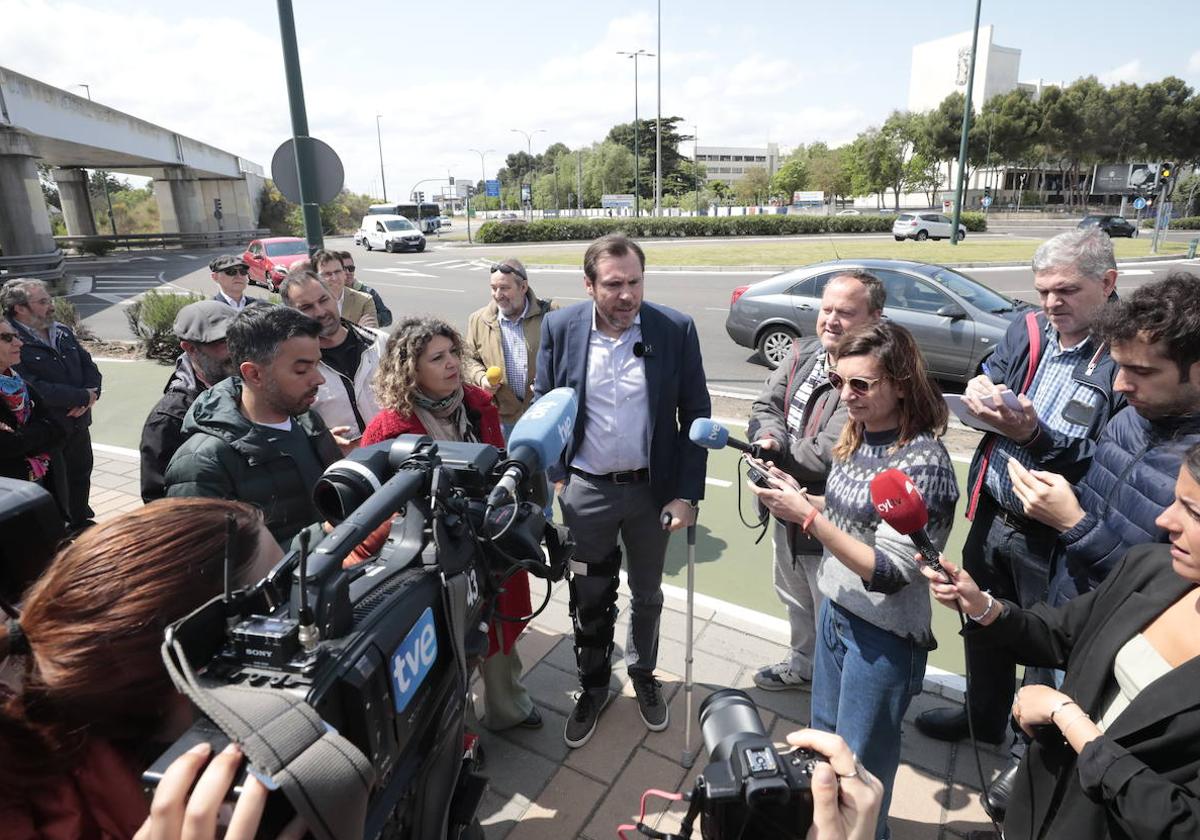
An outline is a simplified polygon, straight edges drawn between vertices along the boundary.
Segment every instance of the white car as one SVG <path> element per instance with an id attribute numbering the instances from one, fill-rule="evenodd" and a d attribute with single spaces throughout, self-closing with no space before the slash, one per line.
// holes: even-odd
<path id="1" fill-rule="evenodd" d="M 438 218 L 440 227 L 445 228 L 450 228 L 452 225 L 452 219 L 446 216 L 442 216 Z"/>
<path id="2" fill-rule="evenodd" d="M 426 246 L 426 238 L 409 219 L 401 216 L 381 214 L 370 214 L 363 217 L 356 239 L 369 251 L 379 247 L 388 252 L 412 250 L 418 252 L 424 251 Z"/>
<path id="3" fill-rule="evenodd" d="M 934 212 L 925 213 L 901 213 L 894 222 L 892 232 L 896 240 L 913 239 L 917 241 L 947 239 L 951 237 L 952 221 L 947 216 Z M 965 238 L 966 227 L 959 223 L 959 242 Z"/>
<path id="4" fill-rule="evenodd" d="M 856 209 L 849 208 L 839 211 L 834 215 L 841 216 L 858 216 L 862 213 Z"/>

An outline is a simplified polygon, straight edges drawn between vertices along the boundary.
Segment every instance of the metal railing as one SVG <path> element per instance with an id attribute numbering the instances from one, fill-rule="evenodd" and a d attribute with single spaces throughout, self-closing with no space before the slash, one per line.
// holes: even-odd
<path id="1" fill-rule="evenodd" d="M 269 230 L 261 229 L 233 230 L 193 233 L 168 233 L 79 236 L 55 236 L 55 241 L 61 247 L 84 249 L 91 243 L 106 242 L 112 244 L 113 248 L 123 248 L 127 250 L 151 248 L 165 249 L 170 248 L 204 248 L 231 245 L 243 245 L 252 239 L 271 235 Z"/>
<path id="2" fill-rule="evenodd" d="M 0 281 L 13 277 L 19 277 L 49 281 L 53 284 L 63 279 L 65 256 L 59 248 L 51 252 L 43 254 L 11 256 L 13 257 L 0 256 Z"/>

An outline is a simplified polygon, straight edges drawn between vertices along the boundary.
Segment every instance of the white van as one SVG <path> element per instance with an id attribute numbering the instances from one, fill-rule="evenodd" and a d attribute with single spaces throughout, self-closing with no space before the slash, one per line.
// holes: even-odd
<path id="1" fill-rule="evenodd" d="M 403 251 L 423 252 L 426 246 L 426 238 L 410 220 L 398 215 L 370 214 L 363 217 L 359 230 L 355 236 L 355 242 L 361 244 L 369 251 L 379 248 L 388 252 Z"/>

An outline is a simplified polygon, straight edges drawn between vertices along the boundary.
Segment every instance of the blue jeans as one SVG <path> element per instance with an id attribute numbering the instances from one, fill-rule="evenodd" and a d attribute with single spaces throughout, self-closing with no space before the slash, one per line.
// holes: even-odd
<path id="1" fill-rule="evenodd" d="M 815 655 L 811 702 L 812 728 L 837 733 L 858 756 L 863 766 L 883 783 L 884 794 L 876 836 L 882 839 L 888 837 L 887 818 L 894 779 L 900 759 L 901 723 L 912 698 L 921 692 L 928 653 L 913 642 L 871 624 L 826 598 L 821 606 Z"/>

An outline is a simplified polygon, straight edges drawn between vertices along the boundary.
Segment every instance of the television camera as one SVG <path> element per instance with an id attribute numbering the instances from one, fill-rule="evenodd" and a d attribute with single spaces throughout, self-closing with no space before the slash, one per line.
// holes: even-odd
<path id="1" fill-rule="evenodd" d="M 464 726 L 470 667 L 486 653 L 494 598 L 509 577 L 521 569 L 550 582 L 562 578 L 573 546 L 565 530 L 545 522 L 540 506 L 527 501 L 533 478 L 559 453 L 571 433 L 577 403 L 573 391 L 558 388 L 535 403 L 511 436 L 507 461 L 495 447 L 409 435 L 359 450 L 329 467 L 314 489 L 314 502 L 334 528 L 309 551 L 306 544 L 283 559 L 264 580 L 248 590 L 229 591 L 167 628 L 163 658 L 175 683 L 205 715 L 147 770 L 144 781 L 153 786 L 173 759 L 201 740 L 219 749 L 231 737 L 240 743 L 253 773 L 274 791 L 258 836 L 273 836 L 294 811 L 317 838 L 462 838 L 482 836 L 474 813 L 486 787 Z M 343 567 L 351 552 L 381 526 L 389 533 L 378 555 L 358 565 Z M 494 616 L 499 619 L 524 620 L 531 616 Z"/>

